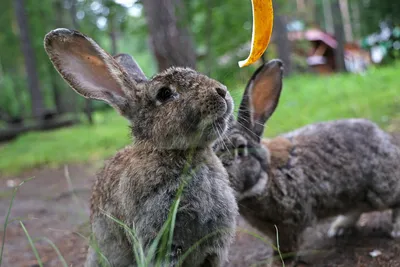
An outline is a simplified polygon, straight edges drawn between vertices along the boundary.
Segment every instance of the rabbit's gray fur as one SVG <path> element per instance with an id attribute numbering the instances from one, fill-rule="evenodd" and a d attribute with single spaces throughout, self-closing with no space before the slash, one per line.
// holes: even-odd
<path id="1" fill-rule="evenodd" d="M 45 48 L 55 67 L 76 92 L 84 96 L 106 101 L 131 122 L 132 130 L 135 140 L 133 144 L 121 150 L 109 160 L 98 176 L 93 188 L 91 202 L 91 223 L 96 245 L 113 267 L 135 266 L 132 241 L 128 233 L 107 215 L 112 215 L 134 230 L 143 246 L 145 254 L 166 220 L 180 185 L 185 183 L 176 218 L 171 253 L 163 258 L 171 263 L 163 262 L 162 266 L 176 266 L 180 257 L 197 242 L 206 237 L 183 262 L 182 266 L 219 266 L 226 260 L 229 247 L 233 237 L 237 212 L 237 206 L 226 171 L 212 149 L 212 145 L 220 134 L 224 133 L 232 116 L 233 102 L 225 86 L 216 81 L 187 68 L 170 68 L 148 80 L 139 67 L 130 56 L 123 54 L 112 57 L 103 50 L 91 39 L 78 32 L 65 29 L 56 29 L 45 36 Z M 86 267 L 98 266 L 100 257 L 94 248 L 90 247 L 88 254 Z"/>
<path id="2" fill-rule="evenodd" d="M 242 101 L 237 121 L 227 134 L 225 139 L 215 145 L 216 151 L 227 170 L 239 201 L 239 212 L 254 226 L 262 231 L 274 240 L 276 236 L 274 224 L 278 227 L 281 252 L 295 252 L 299 244 L 299 237 L 304 229 L 321 219 L 333 216 L 338 216 L 330 228 L 328 236 L 339 235 L 347 228 L 354 226 L 362 212 L 393 209 L 393 236 L 398 237 L 400 233 L 400 150 L 392 136 L 380 129 L 377 125 L 366 119 L 347 119 L 313 124 L 269 140 L 261 140 L 264 124 L 273 112 L 278 102 L 282 83 L 282 62 L 274 60 L 259 68 L 249 82 Z M 263 99 L 266 109 L 262 109 L 262 104 L 256 100 Z"/>

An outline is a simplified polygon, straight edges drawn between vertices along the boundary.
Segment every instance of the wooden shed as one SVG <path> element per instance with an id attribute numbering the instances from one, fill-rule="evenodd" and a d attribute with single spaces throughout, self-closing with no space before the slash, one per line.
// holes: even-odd
<path id="1" fill-rule="evenodd" d="M 336 72 L 335 53 L 337 46 L 337 42 L 334 36 L 319 29 L 314 28 L 301 32 L 289 32 L 289 38 L 291 41 L 302 40 L 306 40 L 310 42 L 312 47 L 307 56 L 307 64 L 316 72 L 322 74 L 330 74 Z M 361 49 L 359 45 L 355 43 L 346 43 L 344 48 L 345 50 L 345 61 L 347 69 L 352 72 L 358 72 L 363 71 L 370 62 L 369 53 Z"/>

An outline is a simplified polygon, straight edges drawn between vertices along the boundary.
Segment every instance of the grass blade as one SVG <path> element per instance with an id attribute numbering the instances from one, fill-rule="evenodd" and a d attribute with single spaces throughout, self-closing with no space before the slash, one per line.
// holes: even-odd
<path id="1" fill-rule="evenodd" d="M 170 251 L 171 246 L 172 246 L 174 230 L 175 226 L 176 218 L 177 213 L 180 202 L 180 196 L 175 202 L 173 206 L 172 215 L 170 226 L 169 236 L 168 241 L 168 247 Z"/>
<path id="2" fill-rule="evenodd" d="M 180 198 L 183 192 L 185 186 L 189 181 L 184 179 L 184 176 L 182 177 L 181 182 L 176 194 L 175 199 L 171 206 L 172 208 L 169 213 L 167 219 L 157 236 L 153 241 L 148 251 L 146 265 L 147 266 L 149 265 L 158 247 L 160 240 L 164 241 L 160 249 L 162 253 L 160 254 L 161 258 L 164 254 L 166 248 L 166 252 L 167 251 L 166 255 L 170 256 L 170 251 L 172 244 L 176 218 L 180 202 Z M 192 162 L 188 161 L 183 169 L 182 174 L 189 174 L 191 170 L 191 163 Z M 189 156 L 189 159 L 192 159 L 192 155 L 193 151 L 192 150 Z M 158 265 L 160 262 L 160 258 L 158 258 L 157 261 Z M 165 238 L 168 240 L 165 243 Z"/>
<path id="3" fill-rule="evenodd" d="M 172 208 L 169 213 L 166 221 L 160 232 L 161 234 L 162 240 L 159 257 L 157 258 L 157 262 L 156 266 L 158 266 L 165 261 L 166 261 L 166 265 L 169 266 L 169 262 L 171 253 L 171 249 L 173 241 L 173 237 L 176 219 L 176 216 L 180 202 L 180 196 L 182 192 L 181 187 L 178 191 L 177 196 L 171 206 Z M 167 259 L 163 260 L 163 256 L 167 256 Z M 157 246 L 152 244 L 152 245 L 155 249 Z M 158 242 L 157 240 L 157 244 L 158 246 Z"/>
<path id="4" fill-rule="evenodd" d="M 100 250 L 99 246 L 98 245 L 95 241 L 93 241 L 92 235 L 89 242 L 89 249 L 94 249 L 94 251 L 98 254 L 96 255 L 100 255 L 100 266 L 111 266 L 111 265 L 108 260 L 105 256 Z M 88 253 L 90 253 L 89 251 Z"/>
<path id="5" fill-rule="evenodd" d="M 110 214 L 108 214 L 104 211 L 102 211 L 103 214 L 124 228 L 125 232 L 129 233 L 131 239 L 134 246 L 133 251 L 135 257 L 136 263 L 139 266 L 147 266 L 143 264 L 146 262 L 145 261 L 145 258 L 143 248 L 134 230 L 132 229 L 121 221 L 116 218 Z"/>
<path id="6" fill-rule="evenodd" d="M 33 179 L 35 177 L 32 177 L 23 181 L 17 186 L 14 188 L 10 203 L 6 216 L 5 221 L 3 227 L 3 234 L 1 247 L 0 254 L 0 265 L 1 267 L 2 263 L 4 249 L 6 234 L 6 230 L 8 225 L 9 219 L 9 217 L 13 203 L 14 199 L 19 188 L 21 186 L 26 182 L 27 182 Z"/>
<path id="7" fill-rule="evenodd" d="M 23 229 L 24 232 L 27 237 L 34 254 L 37 260 L 39 266 L 42 267 L 43 267 L 43 264 L 41 260 L 38 252 L 29 234 L 22 221 L 20 221 L 20 224 Z"/>
<path id="8" fill-rule="evenodd" d="M 160 241 L 164 235 L 168 228 L 169 222 L 168 218 L 157 235 L 156 237 L 151 244 L 151 245 L 147 253 L 146 260 L 146 265 L 144 266 L 148 266 L 150 265 L 153 258 L 154 254 L 156 254 L 156 251 L 160 242 Z"/>
<path id="9" fill-rule="evenodd" d="M 279 254 L 280 260 L 281 258 L 282 266 L 285 267 L 285 264 L 280 250 L 279 239 L 279 234 L 278 229 L 276 225 L 274 225 L 274 226 L 276 230 L 276 238 L 277 246 L 277 250 Z"/>
<path id="10" fill-rule="evenodd" d="M 68 267 L 68 265 L 65 260 L 61 253 L 55 244 L 49 239 L 45 237 L 41 237 L 43 238 L 39 238 L 45 241 L 51 245 L 52 247 L 56 252 L 63 266 L 64 267 Z"/>

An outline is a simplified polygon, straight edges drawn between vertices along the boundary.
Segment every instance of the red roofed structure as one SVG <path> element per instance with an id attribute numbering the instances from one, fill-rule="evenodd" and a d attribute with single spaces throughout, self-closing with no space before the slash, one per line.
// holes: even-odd
<path id="1" fill-rule="evenodd" d="M 311 42 L 312 48 L 307 58 L 308 65 L 318 73 L 323 74 L 329 74 L 336 71 L 335 56 L 335 51 L 338 45 L 336 39 L 330 34 L 316 28 L 314 28 L 304 31 L 289 32 L 289 40 L 292 41 L 306 40 Z M 369 55 L 367 51 L 362 50 L 358 44 L 354 43 L 347 43 L 345 46 L 345 55 L 346 67 L 353 72 L 357 72 L 364 69 L 367 64 L 369 64 Z"/>

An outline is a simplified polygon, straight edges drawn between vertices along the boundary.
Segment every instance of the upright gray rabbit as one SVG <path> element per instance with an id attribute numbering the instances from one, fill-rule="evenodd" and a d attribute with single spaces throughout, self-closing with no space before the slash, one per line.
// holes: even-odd
<path id="1" fill-rule="evenodd" d="M 237 209 L 233 191 L 230 187 L 227 173 L 212 149 L 212 145 L 220 134 L 224 133 L 232 116 L 233 101 L 225 86 L 218 82 L 187 68 L 170 68 L 148 80 L 139 67 L 129 55 L 122 54 L 113 58 L 102 49 L 91 39 L 76 31 L 65 29 L 55 29 L 45 36 L 45 48 L 54 66 L 70 86 L 78 93 L 85 97 L 102 100 L 114 107 L 119 113 L 130 121 L 134 138 L 133 144 L 124 148 L 111 158 L 98 176 L 93 189 L 91 201 L 91 226 L 99 250 L 107 259 L 110 265 L 117 267 L 137 265 L 134 255 L 132 239 L 124 229 L 107 215 L 112 215 L 134 230 L 146 254 L 168 216 L 180 185 L 185 183 L 177 213 L 170 254 L 162 255 L 164 259 L 161 266 L 176 266 L 182 255 L 203 238 L 203 242 L 198 244 L 181 265 L 189 267 L 204 266 L 219 266 L 227 257 L 227 253 L 234 234 Z M 98 266 L 100 257 L 94 248 L 90 247 L 86 263 L 87 267 Z"/>
<path id="2" fill-rule="evenodd" d="M 323 218 L 339 215 L 329 229 L 328 236 L 340 235 L 347 229 L 354 226 L 363 212 L 393 209 L 393 237 L 400 237 L 400 150 L 391 136 L 383 131 L 376 124 L 364 119 L 349 119 L 313 124 L 269 140 L 262 140 L 264 125 L 277 106 L 282 87 L 282 63 L 278 60 L 274 60 L 258 68 L 248 83 L 239 110 L 237 121 L 227 134 L 225 139 L 215 145 L 216 152 L 227 169 L 231 183 L 235 190 L 239 201 L 239 212 L 254 226 L 275 240 L 276 236 L 274 224 L 278 228 L 281 252 L 295 252 L 298 247 L 300 233 L 308 226 Z"/>

